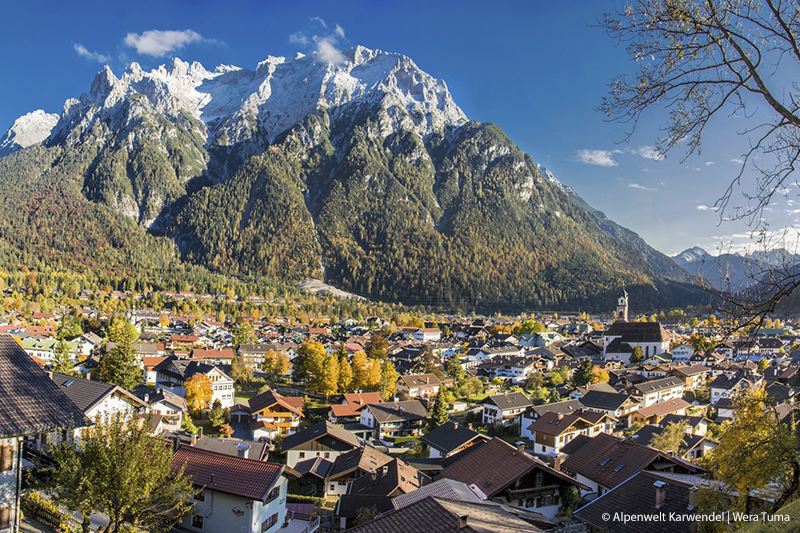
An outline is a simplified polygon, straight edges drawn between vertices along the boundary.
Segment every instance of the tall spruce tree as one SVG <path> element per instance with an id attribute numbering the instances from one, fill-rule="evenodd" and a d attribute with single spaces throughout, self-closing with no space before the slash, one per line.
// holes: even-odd
<path id="1" fill-rule="evenodd" d="M 434 429 L 443 425 L 448 421 L 449 417 L 448 408 L 449 410 L 449 402 L 447 396 L 448 396 L 446 390 L 440 389 L 439 393 L 436 395 L 432 409 L 429 428 Z"/>

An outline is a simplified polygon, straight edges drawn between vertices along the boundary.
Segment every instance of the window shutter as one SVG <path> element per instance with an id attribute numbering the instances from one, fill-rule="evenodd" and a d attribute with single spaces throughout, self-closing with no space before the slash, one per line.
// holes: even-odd
<path id="1" fill-rule="evenodd" d="M 12 446 L 2 446 L 0 449 L 0 472 L 4 472 L 13 469 L 14 447 Z"/>
<path id="2" fill-rule="evenodd" d="M 0 529 L 7 529 L 11 527 L 10 519 L 11 515 L 11 509 L 8 507 L 2 507 L 0 510 Z"/>

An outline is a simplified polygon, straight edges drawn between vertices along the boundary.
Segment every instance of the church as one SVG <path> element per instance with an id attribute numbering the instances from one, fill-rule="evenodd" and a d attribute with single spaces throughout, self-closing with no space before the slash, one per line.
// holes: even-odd
<path id="1" fill-rule="evenodd" d="M 614 360 L 629 364 L 631 356 L 635 347 L 640 346 L 645 358 L 661 353 L 668 352 L 670 345 L 669 335 L 659 322 L 628 322 L 628 295 L 624 288 L 618 300 L 617 311 L 617 319 L 603 334 L 603 357 L 607 360 Z"/>

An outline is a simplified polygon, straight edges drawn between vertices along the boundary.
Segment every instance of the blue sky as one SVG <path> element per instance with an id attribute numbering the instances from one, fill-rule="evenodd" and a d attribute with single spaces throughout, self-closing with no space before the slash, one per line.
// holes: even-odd
<path id="1" fill-rule="evenodd" d="M 610 122 L 596 109 L 612 76 L 634 68 L 623 49 L 615 46 L 602 30 L 591 26 L 614 3 L 600 0 L 540 1 L 302 1 L 139 1 L 135 3 L 84 1 L 62 2 L 31 0 L 6 4 L 0 26 L 0 73 L 0 131 L 8 128 L 18 116 L 37 109 L 60 113 L 65 100 L 87 91 L 96 72 L 107 62 L 117 75 L 133 60 L 150 70 L 174 57 L 201 62 L 208 70 L 225 63 L 251 69 L 268 56 L 290 55 L 314 50 L 313 36 L 334 38 L 341 49 L 359 45 L 408 55 L 424 70 L 447 83 L 455 99 L 470 119 L 496 123 L 522 148 L 609 217 L 636 232 L 658 249 L 671 255 L 698 244 L 712 253 L 732 242 L 738 246 L 749 241 L 748 228 L 742 223 L 719 223 L 719 215 L 705 207 L 714 203 L 739 169 L 737 162 L 746 146 L 746 138 L 737 134 L 736 119 L 721 118 L 707 131 L 703 153 L 681 164 L 678 151 L 662 161 L 652 159 L 652 148 L 667 115 L 655 111 L 647 116 L 630 142 L 624 144 L 625 126 Z M 791 224 L 796 217 L 793 198 L 776 200 L 770 213 L 773 229 Z"/>

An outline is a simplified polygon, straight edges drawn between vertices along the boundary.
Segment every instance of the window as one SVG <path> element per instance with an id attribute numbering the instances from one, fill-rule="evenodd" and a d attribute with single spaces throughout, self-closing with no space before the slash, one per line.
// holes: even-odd
<path id="1" fill-rule="evenodd" d="M 305 452 L 299 452 L 298 457 L 301 459 L 305 458 Z"/>
<path id="2" fill-rule="evenodd" d="M 0 472 L 8 471 L 13 469 L 14 463 L 14 446 L 10 445 L 0 447 Z"/>
<path id="3" fill-rule="evenodd" d="M 326 452 L 325 451 L 324 456 L 326 459 L 330 457 L 330 452 Z"/>
<path id="4" fill-rule="evenodd" d="M 203 525 L 204 517 L 199 515 L 196 515 L 192 517 L 192 527 L 203 529 Z"/>
<path id="5" fill-rule="evenodd" d="M 11 511 L 10 507 L 0 507 L 0 529 L 7 529 L 11 527 L 11 521 L 10 519 Z"/>
<path id="6" fill-rule="evenodd" d="M 334 491 L 336 486 L 335 484 L 331 484 L 329 489 L 330 491 Z"/>
<path id="7" fill-rule="evenodd" d="M 280 494 L 280 486 L 276 486 L 269 492 L 266 499 L 265 500 L 265 504 L 278 498 Z"/>
<path id="8" fill-rule="evenodd" d="M 195 494 L 194 499 L 198 501 L 205 501 L 205 489 L 201 489 L 198 493 Z"/>
<path id="9" fill-rule="evenodd" d="M 263 533 L 265 532 L 277 523 L 278 519 L 278 513 L 275 513 L 267 519 L 262 522 L 261 528 L 261 532 Z"/>

